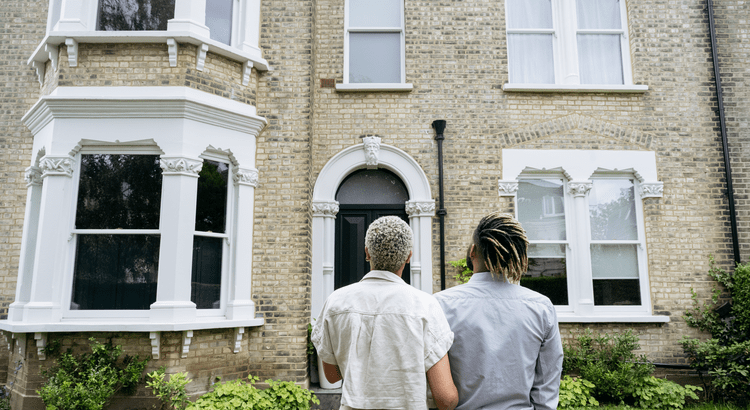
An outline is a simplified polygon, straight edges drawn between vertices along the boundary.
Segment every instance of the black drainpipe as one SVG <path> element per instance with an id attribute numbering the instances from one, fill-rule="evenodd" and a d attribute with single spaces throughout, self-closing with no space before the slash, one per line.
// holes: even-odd
<path id="1" fill-rule="evenodd" d="M 444 131 L 446 127 L 446 120 L 436 120 L 431 123 L 436 132 L 435 140 L 437 141 L 438 145 L 439 188 L 439 207 L 436 214 L 439 216 L 440 236 L 440 284 L 441 290 L 445 290 L 445 242 L 444 219 L 447 212 L 444 208 L 443 166 L 443 160 L 442 143 L 444 139 Z"/>
<path id="2" fill-rule="evenodd" d="M 718 103 L 720 124 L 727 188 L 733 246 L 734 260 L 736 264 L 740 264 L 740 255 L 736 214 L 735 207 L 729 153 L 725 119 L 719 63 L 717 53 L 717 49 L 712 0 L 707 0 L 711 46 Z"/>

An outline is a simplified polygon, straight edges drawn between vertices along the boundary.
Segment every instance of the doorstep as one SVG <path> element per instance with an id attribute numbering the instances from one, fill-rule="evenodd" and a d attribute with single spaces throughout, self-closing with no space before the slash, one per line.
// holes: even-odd
<path id="1" fill-rule="evenodd" d="M 338 410 L 340 407 L 342 388 L 332 389 L 323 389 L 317 384 L 311 383 L 309 388 L 316 396 L 320 400 L 320 405 L 312 404 L 311 409 L 314 410 Z"/>

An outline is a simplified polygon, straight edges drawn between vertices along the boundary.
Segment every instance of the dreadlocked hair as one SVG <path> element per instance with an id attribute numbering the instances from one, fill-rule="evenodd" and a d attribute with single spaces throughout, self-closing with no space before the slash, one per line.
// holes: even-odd
<path id="1" fill-rule="evenodd" d="M 508 213 L 494 212 L 482 218 L 473 234 L 473 242 L 486 266 L 493 276 L 503 275 L 509 283 L 519 283 L 521 276 L 528 268 L 528 258 L 527 254 L 528 240 L 525 232 L 520 223 Z"/>

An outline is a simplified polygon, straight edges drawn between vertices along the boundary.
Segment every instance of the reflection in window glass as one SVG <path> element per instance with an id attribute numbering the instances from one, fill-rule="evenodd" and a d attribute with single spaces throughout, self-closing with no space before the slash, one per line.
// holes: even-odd
<path id="1" fill-rule="evenodd" d="M 335 199 L 341 204 L 402 204 L 409 200 L 409 196 L 407 188 L 397 175 L 385 169 L 369 170 L 365 169 L 354 172 L 345 178 L 339 187 L 337 191 Z"/>
<path id="2" fill-rule="evenodd" d="M 589 195 L 589 209 L 592 240 L 638 240 L 634 190 L 634 184 L 632 180 L 622 179 L 594 179 L 593 187 Z"/>
<path id="3" fill-rule="evenodd" d="M 81 155 L 81 164 L 75 225 L 77 229 L 158 229 L 159 225 L 162 177 L 158 155 L 149 155 L 92 154 L 94 155 Z"/>
<path id="4" fill-rule="evenodd" d="M 191 301 L 196 304 L 197 309 L 216 309 L 220 308 L 220 297 L 222 268 L 223 238 L 217 238 L 194 236 L 191 290 Z"/>
<path id="5" fill-rule="evenodd" d="M 525 287 L 538 292 L 548 297 L 554 305 L 568 305 L 568 292 L 565 249 L 565 245 L 555 244 L 530 244 L 528 252 L 529 260 L 529 267 L 527 272 L 522 276 L 520 284 Z"/>
<path id="6" fill-rule="evenodd" d="M 349 83 L 401 83 L 401 33 L 350 33 L 349 54 Z"/>
<path id="7" fill-rule="evenodd" d="M 566 240 L 566 231 L 564 202 L 563 181 L 559 179 L 530 179 L 519 181 L 519 187 L 517 195 L 518 219 L 526 231 L 529 240 Z"/>
<path id="8" fill-rule="evenodd" d="M 199 175 L 197 194 L 196 217 L 196 223 L 195 230 L 204 232 L 225 233 L 229 169 L 228 164 L 205 160 Z"/>
<path id="9" fill-rule="evenodd" d="M 174 18 L 175 0 L 99 0 L 98 17 L 97 29 L 101 31 L 138 31 L 167 30 L 167 21 Z"/>
<path id="10" fill-rule="evenodd" d="M 206 3 L 206 17 L 205 24 L 210 30 L 210 38 L 228 45 L 231 43 L 232 24 L 233 16 L 233 4 L 235 0 L 208 0 Z"/>

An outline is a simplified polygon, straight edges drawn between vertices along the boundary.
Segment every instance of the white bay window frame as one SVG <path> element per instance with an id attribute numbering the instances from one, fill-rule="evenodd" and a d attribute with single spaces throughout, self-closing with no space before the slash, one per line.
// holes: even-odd
<path id="1" fill-rule="evenodd" d="M 516 198 L 519 181 L 531 179 L 561 179 L 564 185 L 566 240 L 556 241 L 529 240 L 533 244 L 565 244 L 568 296 L 568 305 L 556 306 L 560 322 L 668 322 L 670 317 L 653 315 L 648 269 L 642 199 L 662 196 L 663 184 L 656 179 L 656 166 L 655 153 L 648 151 L 562 150 L 538 150 L 504 149 L 502 153 L 503 161 L 503 178 L 498 182 L 499 194 Z M 636 245 L 639 286 L 642 304 L 633 306 L 595 306 L 591 258 L 591 245 L 599 243 L 612 244 L 631 244 Z M 631 179 L 634 184 L 637 230 L 637 240 L 607 241 L 592 241 L 589 211 L 589 194 L 593 186 L 593 181 L 599 179 Z M 521 205 L 516 205 L 516 214 Z"/>
<path id="2" fill-rule="evenodd" d="M 515 82 L 510 80 L 502 86 L 504 91 L 535 92 L 607 92 L 640 93 L 648 90 L 648 85 L 637 85 L 633 83 L 627 17 L 627 8 L 624 0 L 619 0 L 620 14 L 620 29 L 579 29 L 577 25 L 576 0 L 549 0 L 551 4 L 552 18 L 552 28 L 510 28 L 508 21 L 512 18 L 508 11 L 508 2 L 506 2 L 506 35 L 521 34 L 547 34 L 552 36 L 552 43 L 554 74 L 554 82 L 549 84 Z M 614 84 L 585 84 L 581 83 L 578 43 L 578 34 L 611 34 L 619 35 L 620 41 L 623 83 L 618 85 Z M 512 60 L 509 40 L 507 50 L 508 62 Z M 512 64 L 509 64 L 509 78 L 513 78 Z"/>

